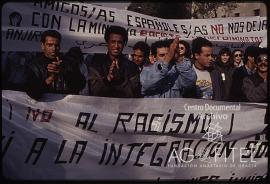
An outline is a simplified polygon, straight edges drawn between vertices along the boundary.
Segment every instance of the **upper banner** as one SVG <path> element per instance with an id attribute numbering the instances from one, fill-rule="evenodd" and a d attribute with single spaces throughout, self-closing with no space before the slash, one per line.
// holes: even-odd
<path id="1" fill-rule="evenodd" d="M 236 103 L 179 98 L 171 99 L 125 99 L 84 96 L 47 94 L 39 102 L 32 99 L 24 93 L 15 91 L 2 91 L 2 170 L 5 177 L 9 179 L 69 180 L 133 180 L 137 179 L 152 180 L 171 180 L 180 179 L 198 181 L 226 180 L 231 181 L 260 181 L 266 178 L 267 170 L 268 143 L 265 137 L 265 118 L 266 104 Z"/>
<path id="2" fill-rule="evenodd" d="M 125 47 L 124 53 L 129 53 L 134 44 L 138 41 L 146 41 L 149 45 L 155 41 L 162 39 L 169 39 L 178 36 L 183 40 L 187 40 L 189 42 L 193 39 L 199 36 L 205 37 L 214 43 L 215 48 L 227 46 L 231 48 L 244 48 L 248 45 L 258 45 L 262 42 L 267 39 L 267 22 L 266 17 L 238 17 L 226 18 L 204 19 L 189 19 L 187 20 L 163 19 L 129 11 L 93 5 L 94 4 L 57 1 L 35 1 L 37 2 L 9 3 L 4 4 L 2 11 L 2 49 L 5 51 L 40 51 L 40 38 L 41 32 L 47 29 L 54 29 L 59 31 L 63 35 L 62 47 L 62 51 L 66 51 L 71 47 L 78 46 L 86 53 L 106 52 L 105 48 L 106 44 L 103 37 L 106 28 L 110 25 L 117 25 L 127 28 L 129 39 L 126 49 Z"/>

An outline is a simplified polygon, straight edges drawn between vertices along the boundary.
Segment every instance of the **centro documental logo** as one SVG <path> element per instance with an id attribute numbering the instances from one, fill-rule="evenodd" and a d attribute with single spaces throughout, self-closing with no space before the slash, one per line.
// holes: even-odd
<path id="1" fill-rule="evenodd" d="M 222 142 L 222 137 L 223 137 L 221 133 L 221 131 L 222 127 L 220 126 L 219 125 L 218 121 L 215 125 L 215 123 L 210 123 L 209 125 L 208 132 L 205 133 L 202 138 L 206 139 L 211 142 L 217 142 L 215 143 Z"/>
<path id="2" fill-rule="evenodd" d="M 194 154 L 194 150 L 191 148 L 184 148 L 180 150 L 178 150 L 174 148 L 169 158 L 168 165 L 168 167 L 179 167 L 179 165 L 177 164 L 170 164 L 171 161 L 177 160 L 177 163 L 183 163 L 187 164 L 188 163 L 192 165 L 188 167 L 194 167 L 191 163 L 195 158 Z M 215 143 L 222 144 L 222 139 L 223 135 L 221 133 L 222 126 L 219 126 L 219 122 L 215 123 L 211 122 L 209 125 L 209 126 L 206 133 L 204 134 L 202 138 L 212 143 Z M 198 157 L 200 161 L 210 163 L 214 160 L 206 153 L 210 153 L 209 152 L 208 148 L 202 147 L 198 152 L 197 159 Z M 183 158 L 184 153 L 188 153 L 188 155 L 186 155 L 186 159 Z M 179 154 L 176 152 L 179 151 Z"/>
<path id="3" fill-rule="evenodd" d="M 222 127 L 220 125 L 219 127 L 219 122 L 215 123 L 212 123 L 212 121 L 209 125 L 208 131 L 204 134 L 202 138 L 208 140 L 210 142 L 214 143 L 218 143 L 222 142 L 222 140 L 223 134 L 222 136 L 221 131 Z M 199 156 L 200 161 L 204 162 L 211 163 L 211 159 L 210 158 L 206 156 L 207 149 L 201 148 L 199 152 L 200 158 Z"/>

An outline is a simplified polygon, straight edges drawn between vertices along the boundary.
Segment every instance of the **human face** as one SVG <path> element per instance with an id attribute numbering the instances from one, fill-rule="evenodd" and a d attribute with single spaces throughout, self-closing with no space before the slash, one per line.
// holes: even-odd
<path id="1" fill-rule="evenodd" d="M 139 49 L 135 49 L 137 50 L 134 50 L 133 57 L 133 61 L 139 66 L 141 66 L 142 65 L 145 58 L 144 56 L 144 52 Z"/>
<path id="2" fill-rule="evenodd" d="M 168 53 L 169 48 L 165 47 L 161 47 L 163 48 L 157 48 L 157 55 L 156 59 L 160 61 L 164 61 L 165 59 L 165 57 Z"/>
<path id="3" fill-rule="evenodd" d="M 225 53 L 221 54 L 221 59 L 222 63 L 227 63 L 229 61 L 230 55 L 228 53 Z"/>
<path id="4" fill-rule="evenodd" d="M 184 56 L 186 52 L 186 49 L 184 45 L 183 44 L 179 44 L 179 56 Z"/>
<path id="5" fill-rule="evenodd" d="M 195 64 L 198 68 L 203 70 L 208 68 L 212 67 L 213 57 L 212 58 L 213 48 L 211 47 L 205 46 L 207 47 L 202 47 L 201 49 L 201 53 L 195 53 Z"/>
<path id="6" fill-rule="evenodd" d="M 149 58 L 150 63 L 153 64 L 154 64 L 155 60 L 155 56 L 154 55 L 150 53 Z"/>
<path id="7" fill-rule="evenodd" d="M 122 52 L 122 51 L 124 47 L 124 39 L 122 35 L 111 33 L 113 34 L 110 34 L 108 42 L 108 53 L 111 58 L 111 59 L 118 58 Z"/>
<path id="8" fill-rule="evenodd" d="M 45 42 L 41 44 L 41 46 L 45 56 L 48 58 L 52 59 L 56 59 L 57 56 L 59 56 L 60 48 L 60 43 L 59 39 L 54 37 L 48 36 L 46 36 L 45 41 Z"/>
<path id="9" fill-rule="evenodd" d="M 253 56 L 248 56 L 248 58 L 247 56 L 248 60 L 246 64 L 249 69 L 254 70 L 256 68 L 255 57 Z"/>
<path id="10" fill-rule="evenodd" d="M 234 56 L 234 62 L 238 64 L 240 64 L 242 60 L 242 56 L 243 56 L 241 51 L 237 51 L 235 52 L 233 58 Z"/>
<path id="11" fill-rule="evenodd" d="M 260 54 L 257 60 L 257 68 L 259 72 L 267 72 L 268 66 L 268 58 L 267 54 Z"/>

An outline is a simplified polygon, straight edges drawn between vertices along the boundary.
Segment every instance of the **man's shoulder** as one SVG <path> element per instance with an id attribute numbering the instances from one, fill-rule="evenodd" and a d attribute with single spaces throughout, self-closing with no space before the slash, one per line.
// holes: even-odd
<path id="1" fill-rule="evenodd" d="M 96 53 L 94 54 L 92 59 L 94 60 L 95 58 L 95 60 L 100 59 L 108 59 L 108 58 L 107 54 L 103 53 Z"/>
<path id="2" fill-rule="evenodd" d="M 204 74 L 210 75 L 212 73 L 216 71 L 216 70 L 213 69 L 215 68 L 209 69 L 204 69 L 202 70 L 197 68 L 194 63 L 191 65 L 197 75 L 199 73 L 203 75 Z"/>
<path id="3" fill-rule="evenodd" d="M 253 74 L 246 77 L 248 78 L 254 82 L 256 81 L 257 82 L 263 82 L 263 78 L 257 73 L 259 72 L 256 72 Z"/>
<path id="4" fill-rule="evenodd" d="M 93 66 L 91 67 L 95 66 L 100 65 L 103 63 L 107 62 L 107 60 L 109 60 L 108 56 L 105 54 L 101 53 L 97 53 L 93 55 L 93 58 L 92 56 L 90 63 L 89 61 L 89 66 Z"/>
<path id="5" fill-rule="evenodd" d="M 44 57 L 42 56 L 38 56 L 34 57 L 31 61 L 29 61 L 28 65 L 31 67 L 35 67 L 39 66 L 39 67 L 44 65 L 45 61 Z"/>
<path id="6" fill-rule="evenodd" d="M 184 62 L 189 62 L 192 66 L 193 62 L 192 59 L 185 57 L 183 59 Z"/>
<path id="7" fill-rule="evenodd" d="M 123 62 L 125 62 L 128 67 L 133 68 L 138 68 L 138 67 L 134 62 L 123 56 L 122 58 Z"/>
<path id="8" fill-rule="evenodd" d="M 121 55 L 120 59 L 123 64 L 123 65 L 127 71 L 128 70 L 139 72 L 139 68 L 138 65 L 137 65 L 132 61 L 127 58 L 128 57 L 122 56 Z"/>

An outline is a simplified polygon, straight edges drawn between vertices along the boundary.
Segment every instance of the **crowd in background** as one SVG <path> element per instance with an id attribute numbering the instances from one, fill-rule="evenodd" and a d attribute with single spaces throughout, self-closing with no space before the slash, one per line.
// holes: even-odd
<path id="1" fill-rule="evenodd" d="M 194 39 L 191 44 L 183 40 L 176 39 L 162 40 L 157 41 L 150 45 L 141 41 L 136 43 L 133 48 L 133 52 L 127 55 L 123 55 L 122 51 L 128 40 L 128 35 L 124 28 L 117 26 L 112 26 L 106 30 L 104 38 L 108 45 L 105 54 L 83 54 L 79 47 L 73 47 L 66 53 L 60 54 L 61 34 L 56 31 L 52 30 L 45 31 L 41 39 L 41 47 L 43 52 L 36 53 L 10 52 L 2 53 L 2 89 L 24 91 L 33 98 L 38 99 L 46 92 L 83 95 L 109 97 L 128 98 L 196 98 L 212 100 L 239 102 L 267 102 L 267 80 L 268 58 L 267 49 L 254 46 L 249 46 L 245 50 L 237 49 L 232 50 L 227 47 L 221 48 L 215 58 L 213 51 L 213 44 L 207 39 L 200 37 Z"/>

